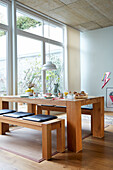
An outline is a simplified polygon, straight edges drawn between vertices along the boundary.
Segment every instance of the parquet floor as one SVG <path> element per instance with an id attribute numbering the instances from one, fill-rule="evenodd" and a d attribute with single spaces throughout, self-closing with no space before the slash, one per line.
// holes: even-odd
<path id="1" fill-rule="evenodd" d="M 60 154 L 60 153 L 54 156 L 51 161 L 44 161 L 41 163 L 37 163 L 26 159 L 11 153 L 1 150 L 0 151 L 0 170 L 52 170 L 60 170 L 64 169 L 69 170 L 87 170 L 91 169 L 100 170 L 113 170 L 113 125 L 111 125 L 105 129 L 105 135 L 103 139 L 100 139 L 94 138 L 91 136 L 83 140 L 83 150 L 80 152 L 76 154 L 75 153 L 66 151 L 65 153 Z"/>

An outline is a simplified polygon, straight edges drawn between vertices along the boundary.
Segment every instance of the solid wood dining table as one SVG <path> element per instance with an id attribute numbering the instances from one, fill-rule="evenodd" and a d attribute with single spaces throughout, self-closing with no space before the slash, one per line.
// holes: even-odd
<path id="1" fill-rule="evenodd" d="M 40 104 L 53 105 L 66 106 L 67 108 L 67 138 L 68 150 L 76 152 L 76 153 L 82 150 L 82 138 L 81 119 L 81 106 L 84 105 L 93 104 L 93 129 L 92 133 L 93 137 L 101 138 L 104 137 L 104 97 L 89 97 L 85 99 L 71 99 L 73 100 L 67 99 L 52 99 L 34 98 L 30 98 L 32 97 L 26 98 L 18 96 L 2 96 L 4 97 L 0 97 L 0 109 L 8 109 L 9 107 L 9 102 L 16 102 L 27 103 L 28 107 L 28 112 L 35 113 L 36 113 L 36 105 Z"/>

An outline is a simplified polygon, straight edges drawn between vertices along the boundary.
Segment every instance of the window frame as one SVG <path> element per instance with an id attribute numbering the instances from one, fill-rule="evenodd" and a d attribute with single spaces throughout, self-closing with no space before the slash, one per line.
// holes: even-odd
<path id="1" fill-rule="evenodd" d="M 12 48 L 11 43 L 12 39 L 11 34 L 11 22 L 12 24 L 11 17 L 11 3 L 9 1 L 3 0 L 0 2 L 0 3 L 4 5 L 4 3 L 7 7 L 7 13 L 8 25 L 7 25 L 0 23 L 0 30 L 2 30 L 6 31 L 6 36 L 7 40 L 6 49 L 7 53 L 6 54 L 6 69 L 7 67 L 6 74 L 6 93 L 9 95 L 13 93 L 12 86 L 13 77 L 12 76 Z"/>
<path id="2" fill-rule="evenodd" d="M 29 15 L 31 14 L 33 18 L 33 15 L 35 19 L 37 17 L 44 22 L 45 19 L 48 22 L 50 22 L 55 25 L 59 26 L 63 29 L 63 42 L 59 42 L 51 39 L 49 38 L 44 37 L 44 32 L 43 30 L 42 36 L 34 34 L 34 33 L 27 32 L 23 30 L 21 30 L 17 28 L 17 35 L 18 35 L 30 38 L 37 40 L 43 41 L 42 42 L 42 64 L 45 64 L 45 44 L 48 43 L 55 45 L 56 45 L 63 48 L 63 53 L 64 69 L 65 69 L 64 50 L 65 52 L 64 37 L 64 26 L 61 26 L 62 25 L 54 22 L 55 21 L 51 21 L 47 19 L 46 19 L 43 17 L 37 16 L 39 15 L 34 13 L 31 11 L 27 11 L 29 10 L 22 7 L 19 5 L 18 4 L 16 10 L 19 11 L 24 12 L 22 13 L 27 13 Z M 46 74 L 44 70 L 42 73 L 42 80 L 43 84 L 42 85 L 43 89 L 43 93 L 45 93 L 46 89 L 45 80 Z M 64 83 L 63 86 L 65 90 L 65 71 L 63 73 L 63 81 Z M 44 31 L 44 24 L 42 28 Z"/>
<path id="3" fill-rule="evenodd" d="M 38 40 L 42 41 L 42 57 L 43 55 L 42 61 L 43 63 L 41 64 L 45 64 L 45 43 L 48 43 L 59 46 L 63 48 L 63 52 L 64 70 L 63 74 L 64 82 L 63 80 L 64 84 L 63 85 L 64 89 L 67 87 L 66 82 L 67 75 L 65 73 L 65 68 L 67 68 L 66 61 L 65 57 L 64 57 L 66 53 L 65 54 L 66 49 L 65 42 L 65 30 L 66 26 L 58 21 L 56 23 L 56 20 L 50 18 L 45 15 L 40 13 L 35 10 L 20 3 L 18 1 L 12 0 L 12 2 L 8 0 L 1 0 L 1 3 L 6 4 L 8 7 L 8 25 L 0 24 L 0 29 L 7 31 L 7 84 L 6 86 L 8 95 L 13 95 L 17 94 L 17 35 L 19 35 Z M 37 35 L 32 33 L 26 32 L 22 30 L 17 29 L 14 25 L 16 18 L 16 10 L 19 10 L 25 13 L 28 13 L 28 15 L 32 15 L 34 18 L 38 18 L 42 20 L 43 25 L 42 30 L 42 36 Z M 63 30 L 63 42 L 59 42 L 51 39 L 49 38 L 45 38 L 44 35 L 44 21 L 51 22 L 51 24 L 55 24 L 57 26 L 61 27 Z M 45 71 L 42 71 L 43 87 L 43 92 L 45 92 Z M 13 31 L 14 28 L 14 33 Z M 15 46 L 14 44 L 15 41 Z"/>

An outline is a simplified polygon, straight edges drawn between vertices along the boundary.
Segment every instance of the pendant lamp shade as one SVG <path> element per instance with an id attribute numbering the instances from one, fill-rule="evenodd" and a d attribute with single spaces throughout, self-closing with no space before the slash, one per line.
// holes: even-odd
<path id="1" fill-rule="evenodd" d="M 47 63 L 43 65 L 42 70 L 56 70 L 57 69 L 55 64 L 54 64 L 50 61 L 47 62 Z"/>

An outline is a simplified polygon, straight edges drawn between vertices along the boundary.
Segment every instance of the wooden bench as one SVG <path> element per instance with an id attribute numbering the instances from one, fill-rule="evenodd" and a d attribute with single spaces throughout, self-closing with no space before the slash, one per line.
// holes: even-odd
<path id="1" fill-rule="evenodd" d="M 7 128 L 9 124 L 16 125 L 24 127 L 33 129 L 42 131 L 42 157 L 47 160 L 49 160 L 50 159 L 52 155 L 51 150 L 51 131 L 56 129 L 57 131 L 57 151 L 60 152 L 64 152 L 65 150 L 65 120 L 63 119 L 55 119 L 41 123 L 27 120 L 23 120 L 22 118 L 15 118 L 7 117 L 0 115 L 0 134 L 3 135 L 7 130 Z"/>
<path id="2" fill-rule="evenodd" d="M 62 112 L 66 113 L 66 106 L 61 106 L 47 105 L 37 105 L 37 114 L 42 114 L 42 110 L 46 110 L 45 114 L 48 115 L 50 115 L 50 111 L 55 111 Z M 91 117 L 91 132 L 93 132 L 93 107 L 86 106 L 82 106 L 81 109 L 81 113 L 86 115 L 90 115 Z"/>
<path id="3" fill-rule="evenodd" d="M 66 107 L 64 106 L 65 107 L 60 106 L 48 105 L 37 105 L 37 114 L 42 114 L 42 110 L 46 110 L 45 114 L 48 115 L 50 115 L 50 111 L 52 111 L 65 112 L 66 114 Z"/>

